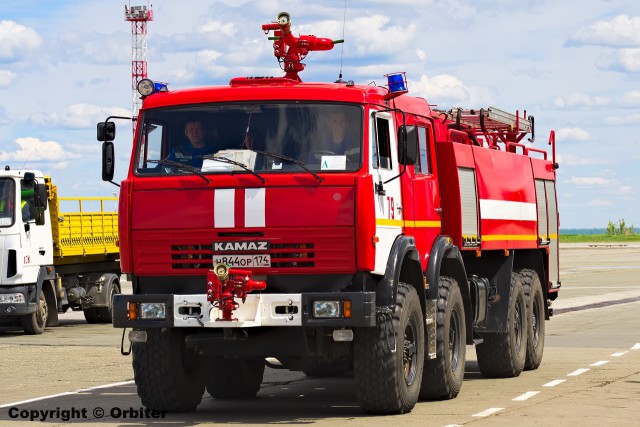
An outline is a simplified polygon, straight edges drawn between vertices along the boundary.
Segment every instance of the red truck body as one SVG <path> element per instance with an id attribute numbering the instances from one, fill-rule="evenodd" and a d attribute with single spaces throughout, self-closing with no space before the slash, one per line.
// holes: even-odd
<path id="1" fill-rule="evenodd" d="M 534 118 L 493 109 L 434 111 L 425 100 L 390 88 L 348 83 L 303 83 L 289 75 L 285 78 L 234 78 L 228 86 L 147 93 L 138 120 L 127 178 L 122 181 L 119 209 L 119 236 L 122 271 L 132 275 L 134 295 L 117 295 L 114 300 L 114 327 L 131 328 L 137 389 L 146 407 L 179 411 L 195 409 L 206 386 L 210 396 L 222 398 L 254 397 L 258 392 L 266 360 L 278 359 L 278 365 L 316 377 L 354 371 L 360 405 L 368 413 L 409 412 L 420 398 L 454 398 L 462 385 L 466 344 L 476 344 L 480 369 L 484 376 L 514 376 L 540 365 L 544 346 L 544 325 L 560 286 L 558 271 L 558 215 L 555 183 L 557 163 L 544 152 L 521 140 L 534 132 Z M 175 157 L 185 138 L 184 123 L 200 121 L 215 148 L 210 155 Z M 348 137 L 341 152 L 327 150 L 325 141 L 335 134 L 328 119 L 336 113 L 347 119 Z M 275 53 L 291 61 L 282 42 Z M 113 151 L 107 136 L 105 152 Z"/>

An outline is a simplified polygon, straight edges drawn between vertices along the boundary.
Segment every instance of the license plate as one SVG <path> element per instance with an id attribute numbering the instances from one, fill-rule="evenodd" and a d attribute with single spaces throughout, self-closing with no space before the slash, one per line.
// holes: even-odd
<path id="1" fill-rule="evenodd" d="M 231 267 L 249 268 L 254 267 L 271 267 L 270 254 L 257 254 L 253 255 L 213 255 L 213 265 L 221 264 L 225 264 Z"/>

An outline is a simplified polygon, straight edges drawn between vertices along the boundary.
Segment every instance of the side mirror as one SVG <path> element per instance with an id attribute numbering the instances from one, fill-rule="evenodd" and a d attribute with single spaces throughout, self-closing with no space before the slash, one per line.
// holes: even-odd
<path id="1" fill-rule="evenodd" d="M 48 198 L 47 185 L 45 184 L 37 184 L 36 187 L 36 206 L 42 208 L 43 211 L 47 210 L 48 206 Z"/>
<path id="2" fill-rule="evenodd" d="M 102 145 L 102 181 L 112 181 L 114 176 L 114 146 L 113 142 L 109 141 L 105 141 Z"/>
<path id="3" fill-rule="evenodd" d="M 399 163 L 403 165 L 413 165 L 416 163 L 418 154 L 418 145 L 417 130 L 416 126 L 409 126 L 403 125 L 398 128 L 398 149 Z"/>
<path id="4" fill-rule="evenodd" d="M 114 122 L 110 122 L 102 122 L 98 123 L 97 128 L 97 141 L 112 141 L 115 139 L 116 131 L 116 127 Z"/>

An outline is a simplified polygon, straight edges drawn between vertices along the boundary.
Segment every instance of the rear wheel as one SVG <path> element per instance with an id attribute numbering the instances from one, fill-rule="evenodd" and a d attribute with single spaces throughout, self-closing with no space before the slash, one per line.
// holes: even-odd
<path id="1" fill-rule="evenodd" d="M 31 314 L 25 315 L 20 317 L 20 321 L 24 331 L 26 334 L 33 335 L 42 334 L 45 329 L 49 315 L 49 306 L 46 300 L 44 290 L 41 290 L 39 296 L 35 312 Z"/>
<path id="2" fill-rule="evenodd" d="M 420 394 L 421 399 L 451 399 L 457 396 L 461 388 L 463 380 L 466 356 L 466 330 L 463 301 L 457 281 L 452 278 L 442 276 L 439 280 L 436 320 L 437 359 L 425 359 L 425 363 Z"/>
<path id="3" fill-rule="evenodd" d="M 481 372 L 484 377 L 504 378 L 517 376 L 522 372 L 525 363 L 528 331 L 527 326 L 527 309 L 523 287 L 519 276 L 514 273 L 511 279 L 511 288 L 507 318 L 507 333 L 486 333 L 482 335 L 484 341 L 476 347 L 478 363 Z"/>
<path id="4" fill-rule="evenodd" d="M 117 281 L 113 281 L 111 285 L 106 299 L 107 307 L 100 307 L 96 308 L 98 318 L 101 323 L 112 323 L 112 308 L 113 296 L 120 293 L 119 285 Z"/>
<path id="5" fill-rule="evenodd" d="M 525 370 L 533 370 L 538 368 L 541 363 L 543 355 L 545 338 L 545 308 L 542 287 L 538 274 L 534 270 L 524 269 L 518 272 L 523 285 L 527 307 L 528 333 L 526 359 L 524 367 Z"/>
<path id="6" fill-rule="evenodd" d="M 251 359 L 239 359 L 221 356 L 223 357 L 216 357 L 211 361 L 209 378 L 206 387 L 209 394 L 213 397 L 219 399 L 251 399 L 255 397 L 260 388 L 263 378 L 265 366 L 265 361 L 263 358 Z"/>
<path id="7" fill-rule="evenodd" d="M 132 347 L 134 376 L 138 393 L 144 406 L 154 410 L 174 412 L 185 412 L 194 410 L 200 402 L 204 392 L 208 368 L 203 357 L 193 349 L 185 347 L 185 335 L 182 330 L 168 329 L 147 329 L 147 343 L 133 343 Z"/>
<path id="8" fill-rule="evenodd" d="M 99 319 L 97 308 L 93 307 L 89 307 L 91 308 L 84 309 L 83 312 L 86 321 L 90 324 L 95 324 L 100 322 L 100 317 Z"/>
<path id="9" fill-rule="evenodd" d="M 354 346 L 354 373 L 359 403 L 364 412 L 379 414 L 402 413 L 411 412 L 418 399 L 424 363 L 424 350 L 425 346 L 423 314 L 417 292 L 411 285 L 399 283 L 394 313 L 378 317 L 376 326 L 372 328 L 361 328 L 356 331 Z"/>

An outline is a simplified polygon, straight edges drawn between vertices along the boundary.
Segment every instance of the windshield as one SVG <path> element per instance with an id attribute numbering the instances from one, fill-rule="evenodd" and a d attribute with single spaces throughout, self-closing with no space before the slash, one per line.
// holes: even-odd
<path id="1" fill-rule="evenodd" d="M 148 110 L 143 115 L 137 154 L 136 172 L 140 174 L 227 173 L 231 171 L 236 172 L 278 173 L 296 171 L 333 172 L 358 170 L 361 164 L 362 126 L 362 106 L 341 104 L 252 103 L 248 104 L 212 104 Z"/>
<path id="2" fill-rule="evenodd" d="M 0 227 L 7 227 L 13 225 L 15 214 L 15 184 L 12 179 L 0 178 Z"/>

